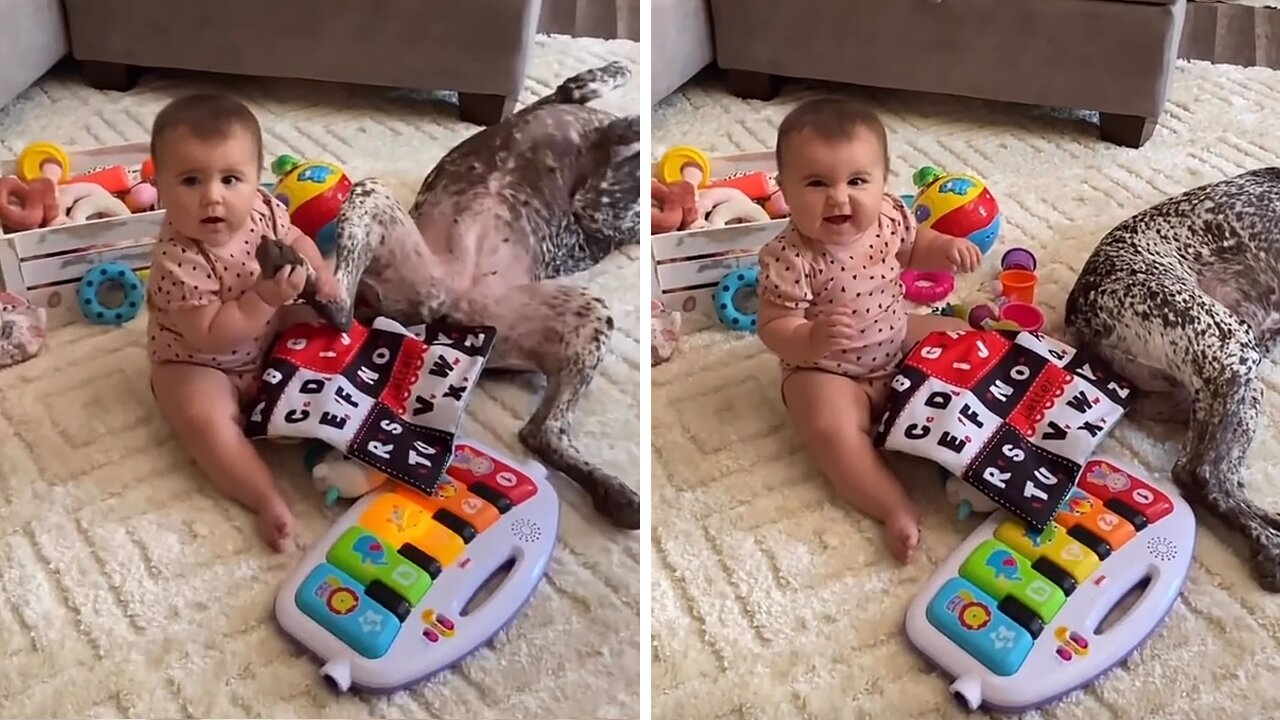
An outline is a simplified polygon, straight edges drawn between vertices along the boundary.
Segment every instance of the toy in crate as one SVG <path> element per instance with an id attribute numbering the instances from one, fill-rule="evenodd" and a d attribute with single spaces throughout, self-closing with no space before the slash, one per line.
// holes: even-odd
<path id="1" fill-rule="evenodd" d="M 651 233 L 656 234 L 678 231 L 724 227 L 731 224 L 761 222 L 788 217 L 789 210 L 776 182 L 775 174 L 763 171 L 735 172 L 713 178 L 711 161 L 700 149 L 682 144 L 668 149 L 658 163 L 657 176 L 651 179 Z"/>
<path id="2" fill-rule="evenodd" d="M 153 210 L 159 201 L 148 162 L 140 168 L 127 168 L 122 165 L 105 165 L 75 169 L 66 150 L 53 142 L 39 141 L 25 146 L 17 158 L 15 175 L 0 176 L 0 230 L 12 233 L 82 222 L 105 217 L 121 217 Z"/>
<path id="3" fill-rule="evenodd" d="M 474 442 L 460 440 L 444 477 L 431 493 L 423 493 L 397 481 L 384 482 L 353 504 L 309 551 L 280 588 L 274 607 L 281 628 L 324 662 L 319 672 L 334 689 L 344 692 L 353 687 L 372 692 L 388 692 L 413 684 L 458 662 L 510 623 L 526 604 L 544 574 L 556 540 L 560 504 L 542 468 L 520 468 L 497 453 Z"/>
<path id="4" fill-rule="evenodd" d="M 1192 511 L 1182 498 L 1165 492 L 1109 460 L 1094 458 L 1085 464 L 1078 483 L 1045 531 L 1039 533 L 1002 509 L 989 517 L 937 567 L 908 607 L 905 624 L 907 636 L 918 651 L 955 680 L 949 690 L 964 708 L 1016 712 L 1041 706 L 1090 683 L 1136 650 L 1164 620 L 1180 593 L 1192 559 L 1196 525 Z"/>

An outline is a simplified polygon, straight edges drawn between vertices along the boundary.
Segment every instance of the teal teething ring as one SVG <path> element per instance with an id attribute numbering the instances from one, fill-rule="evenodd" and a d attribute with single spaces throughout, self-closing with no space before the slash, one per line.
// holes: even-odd
<path id="1" fill-rule="evenodd" d="M 82 278 L 77 289 L 77 297 L 79 305 L 86 319 L 93 324 L 106 325 L 123 325 L 136 317 L 141 308 L 143 300 L 143 283 L 136 273 L 128 266 L 118 261 L 112 261 L 96 264 Z M 119 286 L 124 292 L 124 300 L 118 307 L 108 308 L 103 305 L 99 297 L 102 287 L 111 285 Z"/>
<path id="2" fill-rule="evenodd" d="M 744 312 L 735 305 L 735 297 L 740 290 L 747 289 L 756 290 L 758 283 L 758 267 L 752 267 L 735 270 L 725 275 L 715 290 L 713 298 L 717 316 L 720 322 L 730 329 L 749 332 L 754 332 L 757 325 L 757 314 Z"/>

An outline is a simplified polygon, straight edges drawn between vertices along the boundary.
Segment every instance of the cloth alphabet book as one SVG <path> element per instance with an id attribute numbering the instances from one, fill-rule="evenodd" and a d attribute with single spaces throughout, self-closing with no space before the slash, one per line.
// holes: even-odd
<path id="1" fill-rule="evenodd" d="M 932 332 L 910 351 L 892 382 L 887 408 L 876 435 L 876 446 L 932 460 L 1038 530 L 1045 529 L 1075 484 L 1082 466 L 1105 436 L 1129 408 L 1134 391 L 1125 379 L 1097 358 L 1041 334 L 1002 330 L 976 330 L 963 332 Z"/>
<path id="2" fill-rule="evenodd" d="M 386 318 L 378 318 L 367 328 L 357 323 L 345 334 L 325 325 L 298 324 L 283 331 L 266 362 L 257 396 L 247 416 L 245 431 L 250 438 L 290 438 L 320 440 L 354 459 L 430 495 L 450 462 L 457 426 L 497 336 L 494 327 L 462 326 L 440 323 L 416 327 L 414 332 Z"/>

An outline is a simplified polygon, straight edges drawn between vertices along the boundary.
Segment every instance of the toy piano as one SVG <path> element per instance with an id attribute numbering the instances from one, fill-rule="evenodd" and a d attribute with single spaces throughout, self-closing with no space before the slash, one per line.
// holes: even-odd
<path id="1" fill-rule="evenodd" d="M 949 690 L 964 708 L 1016 712 L 1041 706 L 1091 682 L 1132 653 L 1161 624 L 1182 589 L 1191 562 L 1197 524 L 1190 508 L 1180 497 L 1166 493 L 1110 461 L 1096 458 L 1085 463 L 1076 486 L 1044 533 L 1030 535 L 1022 522 L 1002 510 L 991 515 L 937 568 L 908 607 L 905 630 L 915 648 L 955 680 Z"/>
<path id="2" fill-rule="evenodd" d="M 543 470 L 519 468 L 488 449 L 472 442 L 457 442 L 446 476 L 429 497 L 395 480 L 386 483 L 357 500 L 306 554 L 278 592 L 274 609 L 281 628 L 322 660 L 321 675 L 338 691 L 390 692 L 421 680 L 458 662 L 508 624 L 527 602 L 544 573 L 558 534 L 559 501 Z"/>

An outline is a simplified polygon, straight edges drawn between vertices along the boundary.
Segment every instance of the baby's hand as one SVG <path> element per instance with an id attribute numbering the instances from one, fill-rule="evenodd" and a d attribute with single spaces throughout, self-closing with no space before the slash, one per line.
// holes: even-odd
<path id="1" fill-rule="evenodd" d="M 255 290 L 268 305 L 274 308 L 278 308 L 295 299 L 303 289 L 307 278 L 307 271 L 305 267 L 294 264 L 282 266 L 274 278 L 260 277 L 255 286 Z"/>
<path id="2" fill-rule="evenodd" d="M 814 357 L 821 358 L 834 351 L 846 349 L 853 346 L 856 327 L 852 314 L 843 312 L 823 317 L 810 323 L 808 330 L 808 338 L 811 351 Z"/>
<path id="3" fill-rule="evenodd" d="M 950 237 L 951 245 L 947 253 L 948 260 L 958 273 L 970 273 L 979 268 L 981 261 L 981 252 L 977 246 L 966 238 Z"/>

